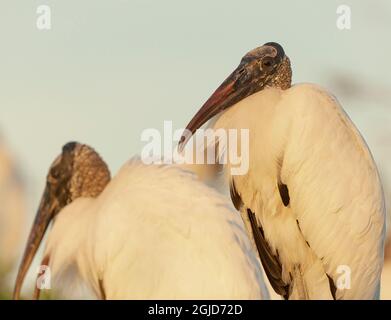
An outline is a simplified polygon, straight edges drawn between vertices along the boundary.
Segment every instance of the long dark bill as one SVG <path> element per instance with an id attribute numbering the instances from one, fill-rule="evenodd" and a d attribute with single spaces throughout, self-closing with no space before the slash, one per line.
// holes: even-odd
<path id="1" fill-rule="evenodd" d="M 205 103 L 191 120 L 187 126 L 185 132 L 182 136 L 177 148 L 181 152 L 191 137 L 196 131 L 198 129 L 213 117 L 222 111 L 238 102 L 250 94 L 253 88 L 246 80 L 246 71 L 242 64 L 225 80 Z"/>
<path id="2" fill-rule="evenodd" d="M 29 236 L 28 240 L 20 266 L 18 272 L 14 289 L 13 295 L 13 299 L 18 300 L 20 297 L 20 293 L 24 279 L 30 267 L 34 257 L 38 249 L 46 231 L 53 217 L 55 203 L 52 202 L 47 187 L 44 193 L 31 230 Z"/>

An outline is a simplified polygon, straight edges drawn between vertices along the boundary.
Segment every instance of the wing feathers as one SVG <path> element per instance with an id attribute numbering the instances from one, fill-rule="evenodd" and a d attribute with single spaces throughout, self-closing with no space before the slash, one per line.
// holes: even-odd
<path id="1" fill-rule="evenodd" d="M 289 297 L 289 286 L 282 279 L 282 266 L 279 260 L 278 255 L 277 256 L 272 253 L 268 244 L 264 236 L 262 228 L 258 226 L 255 215 L 250 209 L 247 209 L 248 216 L 251 224 L 252 231 L 254 238 L 261 260 L 263 266 L 267 276 L 272 286 L 276 293 L 282 296 L 286 299 Z"/>
<path id="2" fill-rule="evenodd" d="M 243 202 L 235 186 L 234 180 L 232 178 L 230 186 L 230 195 L 234 206 L 239 212 L 243 206 Z"/>

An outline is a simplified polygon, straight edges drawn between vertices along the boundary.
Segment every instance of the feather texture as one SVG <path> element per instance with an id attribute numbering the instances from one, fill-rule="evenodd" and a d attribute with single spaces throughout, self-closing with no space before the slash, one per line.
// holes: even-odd
<path id="1" fill-rule="evenodd" d="M 385 209 L 383 191 L 375 163 L 364 140 L 336 99 L 322 88 L 308 84 L 299 84 L 287 90 L 268 88 L 244 99 L 221 114 L 214 124 L 214 128 L 235 129 L 249 128 L 250 132 L 250 161 L 248 174 L 226 178 L 233 179 L 236 190 L 244 204 L 243 214 L 248 209 L 255 213 L 258 223 L 263 228 L 265 238 L 275 256 L 277 252 L 283 268 L 282 280 L 286 283 L 293 285 L 290 298 L 299 298 L 305 296 L 312 299 L 332 299 L 334 294 L 337 299 L 378 299 L 380 278 L 383 261 L 385 226 Z M 350 270 L 350 288 L 338 287 L 338 279 L 345 274 L 340 270 Z M 336 291 L 332 288 L 329 279 L 337 286 Z M 228 177 L 230 172 L 228 163 L 225 171 Z M 244 219 L 251 235 L 251 227 Z"/>
<path id="2" fill-rule="evenodd" d="M 143 165 L 139 160 L 132 160 L 123 167 L 97 199 L 80 198 L 65 208 L 58 216 L 49 235 L 45 254 L 50 254 L 52 274 L 55 275 L 57 286 L 61 286 L 62 275 L 66 275 L 69 268 L 75 269 L 76 273 L 84 282 L 89 284 L 96 297 L 104 296 L 108 299 L 264 299 L 268 298 L 258 257 L 254 253 L 240 217 L 225 198 L 196 179 L 194 175 L 176 167 Z"/>

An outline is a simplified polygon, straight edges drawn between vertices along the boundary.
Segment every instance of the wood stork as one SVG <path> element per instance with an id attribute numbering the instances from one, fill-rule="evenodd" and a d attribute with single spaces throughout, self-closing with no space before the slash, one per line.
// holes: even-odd
<path id="1" fill-rule="evenodd" d="M 258 250 L 265 271 L 275 292 L 288 299 L 370 299 L 379 297 L 380 275 L 382 271 L 385 229 L 385 207 L 382 187 L 374 160 L 364 140 L 335 97 L 316 85 L 306 84 L 291 85 L 291 68 L 289 59 L 280 45 L 276 43 L 268 43 L 245 54 L 238 67 L 211 96 L 189 123 L 179 145 L 179 151 L 183 149 L 192 134 L 214 116 L 213 129 L 249 129 L 249 170 L 243 175 L 232 176 L 228 174 L 232 199 L 241 214 Z M 224 169 L 232 167 L 229 162 Z"/>
<path id="2" fill-rule="evenodd" d="M 110 173 L 106 164 L 92 148 L 78 143 L 68 143 L 50 168 L 44 193 L 31 231 L 15 285 L 14 298 L 18 299 L 23 280 L 51 220 L 55 221 L 48 237 L 43 260 L 50 268 L 54 283 L 61 285 L 59 281 L 73 270 L 91 289 L 97 298 L 106 299 L 267 299 L 268 295 L 263 279 L 261 264 L 253 249 L 240 216 L 229 201 L 201 182 L 191 173 L 174 166 L 144 165 L 139 159 L 134 159 L 124 165 L 118 174 L 110 182 Z"/>

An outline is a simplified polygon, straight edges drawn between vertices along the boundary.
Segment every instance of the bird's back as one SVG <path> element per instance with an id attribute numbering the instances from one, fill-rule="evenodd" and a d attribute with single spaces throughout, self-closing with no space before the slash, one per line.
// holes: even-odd
<path id="1" fill-rule="evenodd" d="M 225 199 L 216 192 L 195 179 L 191 174 L 175 167 L 163 166 L 145 166 L 138 160 L 133 160 L 123 166 L 121 170 L 89 209 L 87 214 L 94 217 L 94 223 L 85 229 L 86 239 L 84 252 L 78 255 L 80 272 L 94 283 L 97 294 L 103 290 L 107 299 L 259 299 L 268 297 L 264 284 L 259 261 L 252 249 L 240 217 Z"/>
<path id="2" fill-rule="evenodd" d="M 299 116 L 291 117 L 298 120 L 292 122 L 289 134 L 290 138 L 286 144 L 284 161 L 281 176 L 289 187 L 292 209 L 301 223 L 300 227 L 307 240 L 318 256 L 324 258 L 325 271 L 335 279 L 339 278 L 345 270 L 351 270 L 351 286 L 349 290 L 340 291 L 339 297 L 348 298 L 373 298 L 378 296 L 380 276 L 383 263 L 383 256 L 385 221 L 385 208 L 383 192 L 376 165 L 366 143 L 357 129 L 335 98 L 319 87 L 310 85 L 301 85 L 290 89 L 286 99 L 298 101 L 295 111 Z"/>

